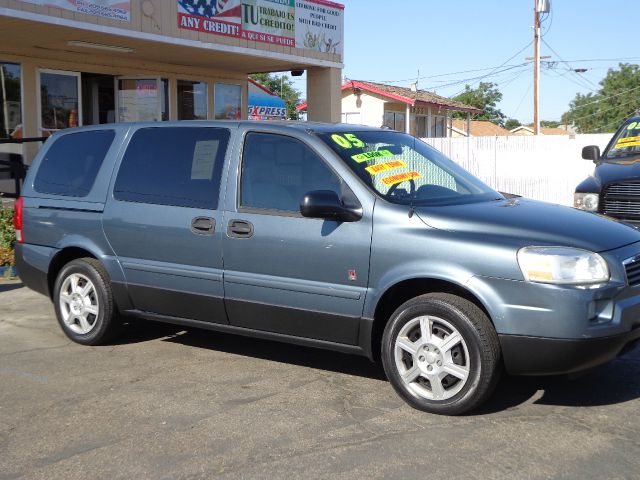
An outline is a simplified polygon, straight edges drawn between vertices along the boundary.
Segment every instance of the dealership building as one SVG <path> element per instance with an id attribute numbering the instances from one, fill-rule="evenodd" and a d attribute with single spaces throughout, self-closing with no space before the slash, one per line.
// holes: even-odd
<path id="1" fill-rule="evenodd" d="M 6 143 L 10 140 L 47 136 L 58 130 L 76 126 L 115 122 L 193 119 L 246 119 L 249 115 L 249 83 L 247 77 L 250 73 L 290 71 L 297 75 L 306 70 L 309 120 L 339 122 L 341 118 L 341 85 L 344 6 L 324 0 L 0 0 L 0 160 L 20 155 L 28 165 L 40 144 Z"/>

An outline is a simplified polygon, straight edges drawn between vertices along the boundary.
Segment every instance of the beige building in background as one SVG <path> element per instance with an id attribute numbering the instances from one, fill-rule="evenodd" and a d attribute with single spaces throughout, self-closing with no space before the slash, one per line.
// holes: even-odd
<path id="1" fill-rule="evenodd" d="M 285 6 L 269 3 L 269 9 L 257 9 L 264 0 L 85 0 L 76 3 L 63 0 L 0 0 L 0 160 L 22 154 L 28 164 L 39 145 L 7 144 L 5 140 L 46 136 L 62 128 L 111 122 L 192 119 L 247 119 L 247 75 L 255 72 L 306 71 L 310 121 L 340 121 L 343 29 L 343 6 L 326 0 L 298 0 Z M 276 8 L 283 16 L 265 17 Z"/>
<path id="2" fill-rule="evenodd" d="M 448 137 L 451 130 L 452 112 L 462 112 L 470 115 L 482 113 L 480 109 L 437 95 L 431 92 L 385 84 L 355 80 L 349 80 L 342 84 L 342 123 L 360 124 L 376 127 L 385 126 L 392 129 L 409 133 L 420 138 Z M 298 107 L 302 111 L 307 108 L 306 102 Z"/>

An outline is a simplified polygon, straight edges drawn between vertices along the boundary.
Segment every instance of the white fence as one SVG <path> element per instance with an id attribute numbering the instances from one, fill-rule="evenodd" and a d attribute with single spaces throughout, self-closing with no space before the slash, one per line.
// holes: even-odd
<path id="1" fill-rule="evenodd" d="M 593 171 L 594 164 L 581 158 L 581 147 L 588 145 L 598 145 L 602 151 L 613 134 L 590 134 L 588 135 L 577 135 L 573 138 L 567 135 L 474 137 L 462 138 L 427 138 L 423 140 L 442 152 L 496 190 L 563 205 L 572 205 L 574 188 Z"/>

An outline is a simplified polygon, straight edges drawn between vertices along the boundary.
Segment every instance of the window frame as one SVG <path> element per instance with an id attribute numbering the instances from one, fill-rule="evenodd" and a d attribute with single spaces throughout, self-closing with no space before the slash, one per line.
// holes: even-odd
<path id="1" fill-rule="evenodd" d="M 225 209 L 224 204 L 224 199 L 226 180 L 226 176 L 225 171 L 229 156 L 234 148 L 234 135 L 232 131 L 229 127 L 218 125 L 173 125 L 171 124 L 163 125 L 159 121 L 157 125 L 146 125 L 133 129 L 128 132 L 129 137 L 125 145 L 122 146 L 118 160 L 115 166 L 111 182 L 109 188 L 109 193 L 112 200 L 118 202 L 179 208 L 196 209 L 210 211 L 220 211 Z M 214 129 L 226 132 L 228 135 L 225 153 L 221 161 L 220 172 L 220 180 L 215 208 L 189 205 L 179 205 L 146 201 L 124 199 L 116 197 L 116 184 L 124 162 L 126 154 L 137 132 L 144 130 L 154 129 L 173 129 L 171 128 L 190 129 Z M 215 173 L 215 163 L 213 172 Z"/>
<path id="2" fill-rule="evenodd" d="M 22 62 L 5 61 L 0 58 L 0 66 L 7 65 L 14 65 L 19 67 L 20 77 L 20 123 L 22 126 L 22 133 L 23 137 L 27 137 L 24 133 L 25 105 L 24 107 L 24 70 Z M 24 159 L 24 148 L 22 148 L 22 154 Z M 7 120 L 5 117 L 5 123 Z M 24 147 L 24 144 L 21 145 Z"/>
<path id="3" fill-rule="evenodd" d="M 114 123 L 128 123 L 128 120 L 121 120 L 120 115 L 120 103 L 121 105 L 119 83 L 122 80 L 152 80 L 156 82 L 156 88 L 159 93 L 157 101 L 156 116 L 155 121 L 157 122 L 170 121 L 172 112 L 171 108 L 172 100 L 172 93 L 171 95 L 172 84 L 171 80 L 167 76 L 159 75 L 116 75 L 114 78 L 115 107 L 116 111 Z M 162 88 L 163 82 L 166 82 L 166 100 L 165 98 L 166 108 L 167 120 L 162 120 L 162 106 L 163 98 L 165 95 L 165 89 Z"/>
<path id="4" fill-rule="evenodd" d="M 83 106 L 81 76 L 81 72 L 77 71 L 59 70 L 42 68 L 38 68 L 36 73 L 36 94 L 37 126 L 38 136 L 44 136 L 44 130 L 42 122 L 42 109 L 41 74 L 44 73 L 46 74 L 61 75 L 72 77 L 76 77 L 76 86 L 78 97 L 78 108 L 77 117 L 78 127 L 83 126 L 83 115 L 82 117 Z M 50 136 L 54 133 L 66 129 L 47 129 L 48 132 L 54 132 L 49 134 Z"/>
<path id="5" fill-rule="evenodd" d="M 181 82 L 195 84 L 195 83 L 204 85 L 205 89 L 205 114 L 204 118 L 197 120 L 206 120 L 210 119 L 211 115 L 209 105 L 210 89 L 210 85 L 208 81 L 204 80 L 197 80 L 180 78 L 176 78 L 174 84 L 175 82 L 176 94 L 176 120 L 181 121 L 180 114 L 180 101 L 179 88 Z"/>
<path id="6" fill-rule="evenodd" d="M 212 94 L 213 98 L 213 106 L 211 114 L 211 119 L 218 121 L 226 120 L 241 121 L 246 118 L 243 113 L 244 111 L 244 98 L 245 96 L 246 82 L 244 86 L 240 83 L 236 83 L 220 81 L 214 82 Z M 230 86 L 239 87 L 240 91 L 239 105 L 240 109 L 240 114 L 238 119 L 216 118 L 217 99 L 217 95 L 219 90 L 218 86 Z"/>
<path id="7" fill-rule="evenodd" d="M 314 218 L 304 217 L 299 210 L 297 211 L 281 210 L 270 208 L 248 207 L 242 205 L 242 183 L 245 149 L 248 136 L 252 133 L 264 134 L 288 138 L 298 141 L 311 150 L 330 171 L 340 182 L 343 186 L 352 190 L 344 179 L 326 159 L 308 142 L 301 138 L 287 133 L 264 130 L 251 129 L 244 132 L 240 140 L 239 160 L 236 175 L 236 195 L 235 204 L 237 213 L 244 213 L 274 216 L 300 218 L 311 220 L 319 220 Z"/>

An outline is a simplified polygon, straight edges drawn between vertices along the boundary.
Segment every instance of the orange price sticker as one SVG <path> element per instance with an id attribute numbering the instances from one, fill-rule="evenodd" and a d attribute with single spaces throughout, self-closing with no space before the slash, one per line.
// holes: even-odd
<path id="1" fill-rule="evenodd" d="M 421 174 L 415 171 L 410 172 L 402 173 L 388 177 L 382 179 L 382 181 L 385 185 L 389 186 L 409 180 L 420 178 L 423 176 Z"/>
<path id="2" fill-rule="evenodd" d="M 366 167 L 366 171 L 373 175 L 390 170 L 407 166 L 407 164 L 400 160 L 395 160 L 397 161 L 392 161 L 373 165 Z"/>

